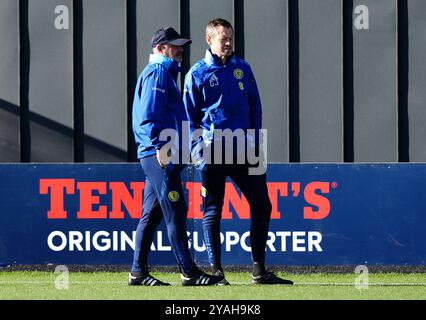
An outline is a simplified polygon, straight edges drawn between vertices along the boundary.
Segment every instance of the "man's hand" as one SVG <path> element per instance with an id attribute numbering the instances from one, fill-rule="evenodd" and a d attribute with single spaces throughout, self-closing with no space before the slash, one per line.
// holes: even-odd
<path id="1" fill-rule="evenodd" d="M 164 169 L 171 160 L 171 151 L 170 149 L 164 150 L 162 148 L 158 150 L 156 150 L 156 154 L 157 160 L 160 166 L 160 167 Z"/>
<path id="2" fill-rule="evenodd" d="M 162 162 L 161 157 L 162 159 L 161 155 L 161 151 L 160 150 L 156 150 L 156 154 L 157 160 L 160 166 L 160 167 L 164 169 L 165 168 L 165 164 Z"/>

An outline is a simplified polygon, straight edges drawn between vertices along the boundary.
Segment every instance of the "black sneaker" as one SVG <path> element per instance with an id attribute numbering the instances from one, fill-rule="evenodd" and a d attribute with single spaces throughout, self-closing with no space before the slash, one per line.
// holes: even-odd
<path id="1" fill-rule="evenodd" d="M 267 272 L 258 276 L 252 276 L 252 284 L 269 284 L 276 285 L 274 284 L 281 285 L 293 285 L 293 281 L 280 278 L 273 273 L 271 272 Z"/>
<path id="2" fill-rule="evenodd" d="M 128 285 L 131 286 L 138 286 L 136 285 L 145 286 L 170 286 L 170 284 L 165 282 L 163 282 L 153 277 L 148 273 L 143 275 L 138 276 L 134 276 L 130 273 L 129 272 Z"/>
<path id="3" fill-rule="evenodd" d="M 230 284 L 226 279 L 223 272 L 221 270 L 217 270 L 214 274 L 216 276 L 221 276 L 224 278 L 216 285 L 230 285 Z"/>
<path id="4" fill-rule="evenodd" d="M 210 275 L 205 273 L 200 270 L 196 270 L 192 276 L 186 276 L 183 274 L 181 274 L 181 278 L 182 286 L 202 286 L 219 285 L 219 284 L 224 278 L 223 274 L 221 275 Z"/>

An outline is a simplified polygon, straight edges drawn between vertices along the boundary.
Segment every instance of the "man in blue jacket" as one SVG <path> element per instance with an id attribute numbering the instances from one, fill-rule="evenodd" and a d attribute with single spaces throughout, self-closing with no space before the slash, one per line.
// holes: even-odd
<path id="1" fill-rule="evenodd" d="M 180 174 L 185 165 L 179 158 L 180 150 L 185 147 L 179 141 L 182 136 L 182 121 L 187 119 L 180 91 L 177 85 L 177 76 L 180 70 L 179 63 L 182 59 L 183 45 L 191 43 L 191 40 L 182 38 L 172 27 L 158 29 L 153 36 L 151 42 L 153 52 L 150 56 L 149 63 L 145 68 L 139 78 L 136 86 L 133 105 L 133 128 L 137 149 L 137 154 L 146 177 L 145 183 L 142 215 L 136 230 L 134 258 L 128 281 L 129 285 L 163 286 L 169 284 L 161 281 L 150 275 L 148 265 L 148 256 L 155 232 L 164 215 L 168 236 L 176 260 L 180 268 L 182 285 L 214 285 L 219 283 L 223 277 L 209 275 L 201 271 L 194 263 L 189 250 L 186 225 L 187 207 L 183 193 Z M 172 158 L 172 151 L 177 152 L 179 156 Z M 174 138 L 164 132 L 175 133 Z"/>
<path id="2" fill-rule="evenodd" d="M 220 222 L 224 198 L 226 177 L 230 177 L 240 189 L 247 199 L 251 210 L 250 243 L 251 243 L 253 267 L 252 284 L 292 284 L 292 281 L 282 279 L 265 269 L 265 251 L 271 213 L 272 209 L 268 194 L 265 171 L 258 172 L 251 170 L 254 164 L 250 159 L 250 150 L 258 154 L 261 148 L 262 109 L 258 90 L 253 73 L 248 63 L 236 56 L 233 52 L 234 30 L 229 22 L 218 17 L 208 23 L 206 29 L 206 41 L 209 46 L 204 59 L 197 62 L 189 71 L 185 78 L 184 103 L 190 123 L 191 140 L 193 141 L 192 155 L 193 161 L 200 170 L 201 175 L 204 217 L 203 218 L 203 233 L 210 263 L 215 275 L 224 275 L 221 260 Z M 225 131 L 234 133 L 238 141 L 223 139 Z M 222 284 L 230 284 L 224 279 Z"/>

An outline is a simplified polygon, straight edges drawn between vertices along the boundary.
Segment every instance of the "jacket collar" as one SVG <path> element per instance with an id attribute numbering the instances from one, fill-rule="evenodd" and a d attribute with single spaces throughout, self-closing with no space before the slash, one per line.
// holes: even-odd
<path id="1" fill-rule="evenodd" d="M 213 65 L 222 66 L 223 64 L 221 60 L 217 55 L 212 53 L 210 49 L 207 49 L 206 52 L 204 60 L 205 61 L 207 65 Z M 228 59 L 228 63 L 232 63 L 235 64 L 237 63 L 235 54 L 233 53 L 231 57 Z"/>
<path id="2" fill-rule="evenodd" d="M 166 68 L 169 71 L 176 75 L 181 71 L 181 69 L 178 62 L 161 54 L 155 53 L 154 54 L 150 54 L 149 59 L 149 63 L 153 63 L 160 64 Z"/>

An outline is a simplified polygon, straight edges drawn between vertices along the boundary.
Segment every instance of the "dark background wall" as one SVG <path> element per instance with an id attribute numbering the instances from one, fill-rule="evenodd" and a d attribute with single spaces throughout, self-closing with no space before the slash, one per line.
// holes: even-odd
<path id="1" fill-rule="evenodd" d="M 274 162 L 426 162 L 425 126 L 426 114 L 426 69 L 424 61 L 426 54 L 425 22 L 426 2 L 422 0 L 181 0 L 2 0 L 0 6 L 0 162 L 118 162 L 135 161 L 135 149 L 131 127 L 131 107 L 136 79 L 148 61 L 150 36 L 161 26 L 171 25 L 193 41 L 184 61 L 182 77 L 191 65 L 204 56 L 206 45 L 204 39 L 205 24 L 214 17 L 222 17 L 232 21 L 236 31 L 236 52 L 250 63 L 255 73 L 263 102 L 264 126 L 268 131 L 268 161 Z"/>

